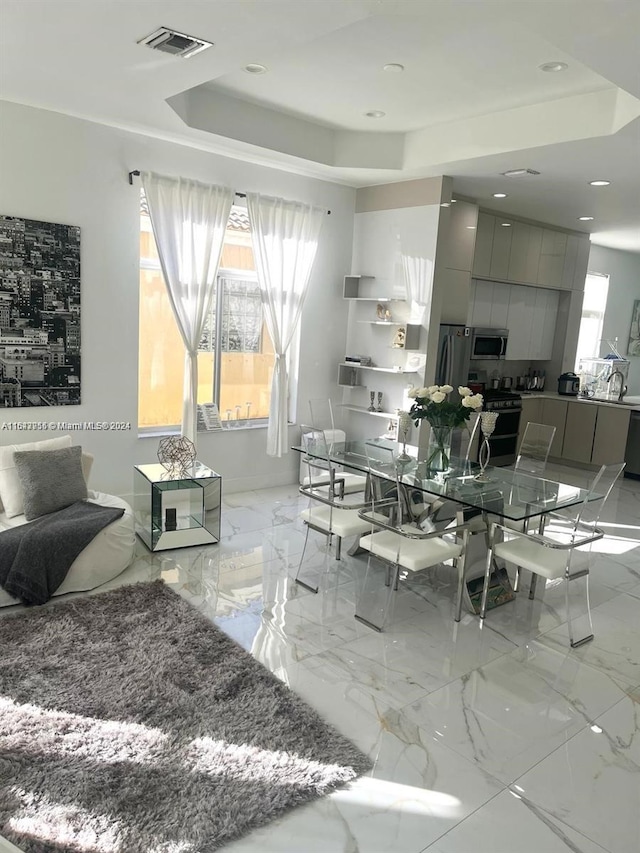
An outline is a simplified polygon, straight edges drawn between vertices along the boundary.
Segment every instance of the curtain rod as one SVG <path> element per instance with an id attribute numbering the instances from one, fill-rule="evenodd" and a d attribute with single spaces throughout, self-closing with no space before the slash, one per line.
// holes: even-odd
<path id="1" fill-rule="evenodd" d="M 128 173 L 129 184 L 133 186 L 133 176 L 140 176 L 140 170 L 133 170 Z M 246 198 L 246 193 L 239 192 L 235 192 L 235 196 L 241 198 Z M 331 214 L 331 210 L 327 210 L 327 215 Z"/>

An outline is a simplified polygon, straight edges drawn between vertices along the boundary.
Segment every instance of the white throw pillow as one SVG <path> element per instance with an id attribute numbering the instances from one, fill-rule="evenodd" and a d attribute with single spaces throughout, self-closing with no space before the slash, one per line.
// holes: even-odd
<path id="1" fill-rule="evenodd" d="M 7 517 L 11 518 L 24 513 L 22 488 L 14 460 L 14 452 L 19 451 L 28 451 L 33 450 L 44 451 L 64 448 L 72 446 L 72 440 L 70 435 L 24 444 L 16 444 L 0 447 L 0 497 Z"/>

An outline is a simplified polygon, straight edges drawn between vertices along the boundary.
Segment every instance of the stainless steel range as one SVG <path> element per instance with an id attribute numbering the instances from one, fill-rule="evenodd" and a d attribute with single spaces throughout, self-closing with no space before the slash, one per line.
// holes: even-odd
<path id="1" fill-rule="evenodd" d="M 517 439 L 518 435 L 522 405 L 521 395 L 517 393 L 503 390 L 488 389 L 483 392 L 484 402 L 483 410 L 497 412 L 499 415 L 493 435 L 489 439 L 491 457 L 490 465 L 505 466 L 513 464 L 516 460 Z"/>

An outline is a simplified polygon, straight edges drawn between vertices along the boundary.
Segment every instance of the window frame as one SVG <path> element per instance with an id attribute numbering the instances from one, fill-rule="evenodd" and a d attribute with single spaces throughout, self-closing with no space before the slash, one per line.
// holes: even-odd
<path id="1" fill-rule="evenodd" d="M 213 375 L 211 385 L 212 402 L 218 407 L 221 422 L 224 429 L 246 429 L 263 428 L 268 425 L 268 417 L 243 419 L 242 426 L 225 426 L 224 414 L 220 409 L 220 402 L 222 386 L 222 359 L 223 355 L 222 344 L 223 337 L 222 310 L 224 302 L 224 288 L 221 280 L 253 282 L 258 283 L 257 271 L 227 267 L 219 267 L 216 275 L 215 288 L 209 311 L 213 310 L 216 316 L 215 331 L 213 338 Z M 159 436 L 165 434 L 177 434 L 181 427 L 180 423 L 142 426 L 138 423 L 138 433 L 142 436 Z M 159 258 L 145 257 L 141 254 L 139 260 L 139 270 L 158 273 L 164 278 L 161 264 Z M 211 350 L 199 349 L 199 353 L 211 352 Z M 149 221 L 149 231 L 153 236 L 153 231 Z M 264 322 L 264 306 L 263 308 L 263 324 Z"/>

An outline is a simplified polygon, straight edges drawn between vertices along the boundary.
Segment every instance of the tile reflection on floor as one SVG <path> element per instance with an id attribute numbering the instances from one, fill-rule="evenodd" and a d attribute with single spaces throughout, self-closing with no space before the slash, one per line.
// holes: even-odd
<path id="1" fill-rule="evenodd" d="M 520 594 L 516 601 L 490 612 L 483 627 L 470 612 L 456 625 L 452 618 L 454 576 L 445 566 L 400 585 L 385 633 L 376 633 L 353 618 L 367 563 L 346 554 L 339 564 L 328 555 L 312 532 L 306 555 L 322 572 L 317 596 L 293 581 L 306 537 L 298 514 L 307 505 L 295 485 L 226 496 L 222 521 L 222 539 L 218 545 L 152 555 L 138 542 L 134 564 L 105 588 L 161 577 L 373 758 L 373 771 L 347 788 L 296 811 L 225 848 L 230 853 L 423 853 L 637 853 L 640 848 L 640 589 L 640 483 L 626 479 L 616 487 L 602 519 L 607 535 L 595 555 L 591 586 L 595 641 L 573 651 L 568 646 L 563 586 L 539 583 L 535 602 Z M 566 481 L 579 483 L 585 472 L 562 468 Z"/>

